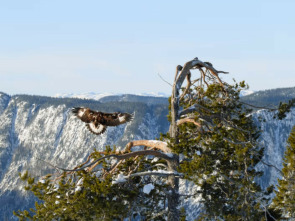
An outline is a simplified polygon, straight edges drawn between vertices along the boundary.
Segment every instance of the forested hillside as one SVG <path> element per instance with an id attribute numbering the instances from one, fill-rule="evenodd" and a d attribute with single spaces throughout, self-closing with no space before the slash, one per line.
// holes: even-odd
<path id="1" fill-rule="evenodd" d="M 12 218 L 12 210 L 27 208 L 33 206 L 34 198 L 23 191 L 23 184 L 19 178 L 18 173 L 26 170 L 38 177 L 55 170 L 38 159 L 40 158 L 47 161 L 66 168 L 71 168 L 83 161 L 94 148 L 99 149 L 107 145 L 117 145 L 123 148 L 129 140 L 146 139 L 155 139 L 168 130 L 167 116 L 168 112 L 168 105 L 165 98 L 140 97 L 130 95 L 106 98 L 101 101 L 88 100 L 69 98 L 56 98 L 39 96 L 21 95 L 10 96 L 4 93 L 0 93 L 0 169 L 0 219 Z M 255 119 L 261 118 L 265 120 L 255 122 L 262 128 L 261 142 L 265 147 L 265 162 L 275 164 L 278 168 L 282 168 L 282 159 L 285 149 L 287 139 L 292 127 L 295 123 L 295 110 L 291 111 L 283 121 L 273 119 L 273 114 L 265 109 L 254 114 Z M 82 106 L 107 112 L 114 112 L 118 111 L 134 113 L 135 118 L 131 123 L 115 128 L 108 128 L 105 134 L 99 137 L 88 132 L 84 124 L 74 118 L 70 112 L 71 107 Z M 290 98 L 294 98 L 294 88 L 287 88 L 259 92 L 243 97 L 242 101 L 261 106 L 268 105 L 276 106 L 281 99 L 285 101 Z M 260 163 L 259 167 L 266 173 L 259 182 L 265 187 L 270 184 L 276 184 L 279 173 L 275 168 Z M 198 203 L 189 199 L 183 204 L 191 210 L 190 218 L 194 217 L 198 210 Z M 189 191 L 191 183 L 181 187 L 182 191 Z"/>
<path id="2" fill-rule="evenodd" d="M 265 107 L 271 108 L 276 107 L 278 106 L 280 102 L 287 102 L 292 99 L 295 98 L 295 87 L 290 87 L 292 88 L 281 88 L 258 91 L 246 96 L 242 97 L 241 100 L 250 104 Z"/>
<path id="3" fill-rule="evenodd" d="M 27 208 L 33 205 L 34 199 L 27 196 L 23 188 L 23 183 L 20 181 L 18 173 L 27 170 L 34 175 L 38 177 L 54 171 L 54 169 L 39 159 L 41 159 L 67 168 L 72 167 L 83 161 L 94 148 L 102 150 L 107 145 L 116 145 L 122 149 L 130 139 L 153 139 L 160 136 L 160 132 L 168 131 L 168 125 L 167 116 L 168 112 L 166 104 L 147 104 L 143 102 L 110 102 L 102 103 L 97 101 L 68 98 L 57 98 L 38 96 L 20 95 L 10 96 L 1 92 L 0 97 L 0 167 L 0 220 L 12 216 L 12 210 L 19 208 Z M 75 118 L 71 112 L 72 107 L 82 106 L 106 112 L 128 112 L 134 114 L 134 119 L 131 123 L 117 127 L 109 127 L 103 135 L 99 136 L 93 134 L 88 131 L 84 123 Z"/>

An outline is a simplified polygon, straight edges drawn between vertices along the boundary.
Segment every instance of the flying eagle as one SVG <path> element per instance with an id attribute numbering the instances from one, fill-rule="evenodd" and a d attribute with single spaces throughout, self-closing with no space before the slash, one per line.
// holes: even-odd
<path id="1" fill-rule="evenodd" d="M 72 109 L 73 114 L 76 116 L 81 120 L 86 123 L 87 128 L 93 133 L 99 135 L 105 132 L 108 125 L 109 126 L 117 126 L 121 124 L 127 123 L 133 119 L 133 115 L 132 114 L 116 112 L 117 113 L 108 113 L 98 112 L 91 110 L 88 108 L 78 107 L 76 107 Z"/>

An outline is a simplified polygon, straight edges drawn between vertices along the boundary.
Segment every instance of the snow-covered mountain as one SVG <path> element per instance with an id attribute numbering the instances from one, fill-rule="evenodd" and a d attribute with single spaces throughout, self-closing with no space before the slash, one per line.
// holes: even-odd
<path id="1" fill-rule="evenodd" d="M 118 96 L 123 94 L 111 93 L 101 93 L 89 92 L 87 93 L 82 93 L 78 94 L 74 93 L 70 93 L 58 94 L 54 95 L 54 97 L 59 98 L 73 98 L 88 99 L 99 100 L 104 97 L 109 96 Z"/>
<path id="2" fill-rule="evenodd" d="M 252 90 L 243 90 L 240 92 L 240 96 L 245 96 L 250 95 L 256 92 Z"/>
<path id="3" fill-rule="evenodd" d="M 27 170 L 36 177 L 49 173 L 53 169 L 38 159 L 47 161 L 66 168 L 72 168 L 83 161 L 94 148 L 102 150 L 107 145 L 111 145 L 115 144 L 123 149 L 129 140 L 148 139 L 154 139 L 159 136 L 160 132 L 166 132 L 168 129 L 167 112 L 167 104 L 157 104 L 153 105 L 144 103 L 132 102 L 111 102 L 103 103 L 92 100 L 85 100 L 69 98 L 55 98 L 35 96 L 19 95 L 12 97 L 0 92 L 0 207 L 0 220 L 10 219 L 12 215 L 12 211 L 33 205 L 33 198 L 28 197 L 23 189 L 23 184 L 18 174 Z M 114 112 L 119 111 L 133 113 L 135 117 L 132 122 L 116 127 L 109 127 L 103 135 L 99 136 L 91 134 L 80 120 L 77 120 L 71 113 L 71 108 L 78 106 L 86 106 L 106 112 Z"/>
<path id="4" fill-rule="evenodd" d="M 286 147 L 286 142 L 292 129 L 295 124 L 295 108 L 293 108 L 287 115 L 284 120 L 274 119 L 274 113 L 265 110 L 261 111 L 257 111 L 254 115 L 256 122 L 259 117 L 262 122 L 258 123 L 260 125 L 262 133 L 260 137 L 261 142 L 259 143 L 265 148 L 263 160 L 266 164 L 260 163 L 257 167 L 262 171 L 264 171 L 264 175 L 262 177 L 260 181 L 262 187 L 266 187 L 272 184 L 277 185 L 277 179 L 281 177 L 280 173 L 278 169 L 282 169 L 283 158 Z M 267 164 L 273 165 L 274 166 L 265 165 Z"/>
<path id="5" fill-rule="evenodd" d="M 54 97 L 59 98 L 74 98 L 87 99 L 100 100 L 103 98 L 111 96 L 117 96 L 119 97 L 127 94 L 117 93 L 100 93 L 92 92 L 88 92 L 86 93 L 79 93 L 81 94 L 75 93 L 70 93 L 58 94 L 54 95 Z M 158 93 L 147 93 L 131 94 L 137 96 L 156 97 L 160 97 L 167 98 L 170 96 L 166 94 L 161 92 L 156 92 Z"/>
<path id="6" fill-rule="evenodd" d="M 10 96 L 0 92 L 0 220 L 12 220 L 12 211 L 32 206 L 34 199 L 23 190 L 23 184 L 20 180 L 18 173 L 28 170 L 32 174 L 37 177 L 54 171 L 50 167 L 40 160 L 41 159 L 66 168 L 72 168 L 83 161 L 94 148 L 102 149 L 107 145 L 115 144 L 123 148 L 129 140 L 146 139 L 154 139 L 159 136 L 160 132 L 167 132 L 169 124 L 167 120 L 168 106 L 166 98 L 144 97 L 131 95 L 109 96 L 101 97 L 100 101 L 70 98 L 58 98 L 22 95 Z M 273 164 L 280 168 L 287 138 L 295 121 L 295 109 L 293 109 L 282 122 L 273 118 L 273 113 L 266 111 L 259 111 L 254 114 L 256 119 L 262 118 L 261 122 L 257 121 L 263 131 L 261 138 L 261 144 L 265 146 L 265 162 Z M 108 128 L 105 134 L 98 136 L 89 133 L 82 122 L 73 117 L 70 111 L 72 107 L 85 106 L 107 112 L 120 111 L 134 113 L 135 117 L 132 122 L 115 128 Z M 258 167 L 266 172 L 260 182 L 264 186 L 275 184 L 279 173 L 275 168 L 262 164 Z M 185 203 L 191 212 L 188 218 L 192 221 L 198 212 L 199 208 L 197 200 L 189 199 Z M 193 187 L 190 183 L 183 184 L 180 191 L 189 193 Z"/>

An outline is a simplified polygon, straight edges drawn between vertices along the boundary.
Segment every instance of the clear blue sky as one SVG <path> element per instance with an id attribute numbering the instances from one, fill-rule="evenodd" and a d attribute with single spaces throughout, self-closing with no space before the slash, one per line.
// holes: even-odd
<path id="1" fill-rule="evenodd" d="M 128 93 L 157 92 L 170 93 L 171 87 L 159 78 L 158 74 L 171 83 L 176 66 L 196 57 L 204 61 L 210 61 L 218 69 L 230 72 L 226 79 L 246 80 L 252 90 L 295 86 L 295 1 L 263 1 L 255 0 L 239 1 L 235 0 L 179 1 L 152 0 L 146 1 L 110 1 L 40 0 L 24 0 L 8 1 L 0 0 L 0 91 L 12 94 L 26 94 L 53 95 L 59 93 L 108 92 Z"/>

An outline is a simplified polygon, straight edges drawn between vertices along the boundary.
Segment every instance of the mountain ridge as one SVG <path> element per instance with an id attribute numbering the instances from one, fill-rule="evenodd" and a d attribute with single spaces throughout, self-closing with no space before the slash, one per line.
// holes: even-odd
<path id="1" fill-rule="evenodd" d="M 285 88 L 278 88 L 265 90 L 257 91 L 249 95 L 248 95 L 241 97 L 241 101 L 247 102 L 253 105 L 271 107 L 273 108 L 278 106 L 280 102 L 287 102 L 290 100 L 295 98 L 295 87 L 289 87 Z"/>
<path id="2" fill-rule="evenodd" d="M 111 96 L 103 101 L 73 98 L 60 98 L 32 95 L 11 95 L 0 93 L 0 180 L 0 219 L 13 220 L 12 210 L 28 208 L 33 205 L 35 199 L 23 190 L 23 184 L 19 178 L 18 173 L 27 170 L 33 175 L 38 177 L 54 171 L 38 158 L 63 167 L 71 168 L 84 161 L 93 148 L 101 149 L 108 145 L 117 145 L 119 149 L 124 147 L 128 141 L 142 139 L 155 139 L 162 133 L 167 133 L 169 125 L 167 118 L 168 110 L 168 99 L 133 96 Z M 292 127 L 295 123 L 295 109 L 291 109 L 285 120 L 281 121 L 273 119 L 273 113 L 266 110 L 257 111 L 253 115 L 257 124 L 264 130 L 261 135 L 261 145 L 266 145 L 264 161 L 280 168 L 287 138 Z M 88 132 L 84 124 L 73 117 L 70 112 L 71 108 L 76 106 L 86 106 L 90 108 L 107 112 L 113 112 L 118 111 L 134 113 L 135 117 L 131 123 L 114 128 L 110 128 L 101 136 L 97 136 Z M 257 168 L 266 172 L 259 182 L 264 187 L 275 183 L 280 174 L 274 168 L 261 164 Z M 188 219 L 192 221 L 201 207 L 196 199 L 188 199 L 183 204 L 190 212 Z M 181 192 L 187 194 L 192 192 L 192 185 L 184 182 L 181 187 Z M 255 93 L 241 98 L 246 100 L 252 96 L 257 97 Z M 276 102 L 277 98 L 273 97 L 270 101 Z M 262 117 L 262 121 L 257 120 Z"/>

